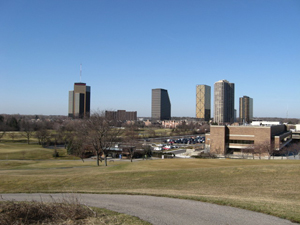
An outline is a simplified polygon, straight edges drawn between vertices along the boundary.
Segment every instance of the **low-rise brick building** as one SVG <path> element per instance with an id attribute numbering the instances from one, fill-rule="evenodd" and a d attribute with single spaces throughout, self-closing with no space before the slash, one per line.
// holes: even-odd
<path id="1" fill-rule="evenodd" d="M 222 154 L 232 154 L 243 151 L 245 149 L 254 148 L 260 146 L 264 146 L 274 151 L 278 151 L 291 142 L 292 138 L 292 132 L 287 130 L 286 125 L 262 126 L 229 126 L 225 125 L 219 126 L 212 125 L 210 128 L 210 133 L 206 134 L 206 145 L 211 153 Z"/>

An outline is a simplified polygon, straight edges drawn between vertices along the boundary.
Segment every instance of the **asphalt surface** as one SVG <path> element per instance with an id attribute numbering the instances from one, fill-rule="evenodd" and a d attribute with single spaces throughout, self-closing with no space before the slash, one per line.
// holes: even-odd
<path id="1" fill-rule="evenodd" d="M 286 220 L 264 214 L 226 206 L 221 206 L 213 204 L 196 201 L 159 197 L 136 195 L 111 195 L 89 194 L 7 194 L 1 194 L 0 200 L 5 200 L 28 201 L 32 200 L 41 201 L 58 201 L 64 199 L 70 200 L 76 198 L 82 203 L 87 205 L 111 210 L 139 217 L 141 219 L 156 225 L 191 225 L 195 224 L 200 225 L 255 225 L 288 225 L 295 224 L 287 220 Z"/>

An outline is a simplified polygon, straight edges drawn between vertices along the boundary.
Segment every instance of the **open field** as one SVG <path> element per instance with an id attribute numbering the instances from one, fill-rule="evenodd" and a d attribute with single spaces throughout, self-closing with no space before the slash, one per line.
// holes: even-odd
<path id="1" fill-rule="evenodd" d="M 5 142 L 0 142 L 0 160 L 33 160 L 50 159 L 54 159 L 53 154 L 54 149 L 47 148 L 43 148 L 41 145 L 35 144 L 30 144 L 18 142 L 19 143 Z M 57 150 L 59 153 L 59 157 L 55 159 L 77 159 L 79 158 L 67 155 L 67 151 L 63 148 L 58 148 Z"/>
<path id="2" fill-rule="evenodd" d="M 62 161 L 54 160 L 42 161 L 28 160 L 0 161 L 0 193 L 29 192 L 64 192 L 109 193 L 142 194 L 186 198 L 233 206 L 274 215 L 294 221 L 300 222 L 300 161 L 296 160 L 227 160 L 175 159 L 166 160 L 144 160 L 131 162 L 110 162 L 108 167 L 102 166 L 96 167 L 94 161 L 83 162 L 78 160 Z"/>

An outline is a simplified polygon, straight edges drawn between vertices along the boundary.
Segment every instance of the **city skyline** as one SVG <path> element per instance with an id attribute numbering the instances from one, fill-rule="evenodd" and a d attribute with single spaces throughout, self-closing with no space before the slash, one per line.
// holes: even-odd
<path id="1" fill-rule="evenodd" d="M 200 83 L 212 86 L 216 81 L 226 79 L 236 84 L 235 96 L 251 96 L 255 101 L 253 117 L 267 117 L 300 118 L 300 105 L 297 97 L 300 93 L 298 86 L 300 79 L 299 73 L 300 45 L 299 38 L 300 2 L 296 0 L 238 1 L 230 0 L 225 2 L 220 0 L 206 1 L 172 1 L 171 8 L 168 1 L 96 1 L 83 2 L 75 1 L 34 1 L 27 2 L 16 0 L 2 2 L 0 12 L 1 29 L 0 44 L 0 61 L 1 95 L 0 113 L 11 114 L 68 115 L 68 92 L 71 88 L 71 84 L 79 80 L 80 76 L 79 67 L 82 63 L 82 81 L 93 87 L 93 96 L 91 100 L 91 112 L 121 109 L 138 112 L 138 117 L 151 117 L 151 88 L 160 87 L 167 89 L 172 102 L 172 117 L 195 117 L 196 105 L 195 86 Z M 238 112 L 239 99 L 235 97 L 235 108 Z M 213 106 L 210 115 L 214 115 Z M 214 97 L 210 99 L 213 104 Z"/>

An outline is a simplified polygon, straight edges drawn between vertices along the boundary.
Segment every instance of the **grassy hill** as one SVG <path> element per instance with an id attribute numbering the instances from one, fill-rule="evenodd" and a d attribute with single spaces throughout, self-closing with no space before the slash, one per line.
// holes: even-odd
<path id="1" fill-rule="evenodd" d="M 0 161 L 0 193 L 27 192 L 71 192 L 94 193 L 108 193 L 141 194 L 182 198 L 192 199 L 243 208 L 265 213 L 300 222 L 300 161 L 294 160 L 253 160 L 185 159 L 145 160 L 131 162 L 129 161 L 119 161 L 109 162 L 108 168 L 103 165 L 97 167 L 95 161 L 65 160 L 6 160 Z M 8 154 L 9 150 L 1 148 L 0 154 Z M 44 151 L 38 148 L 34 151 Z"/>

